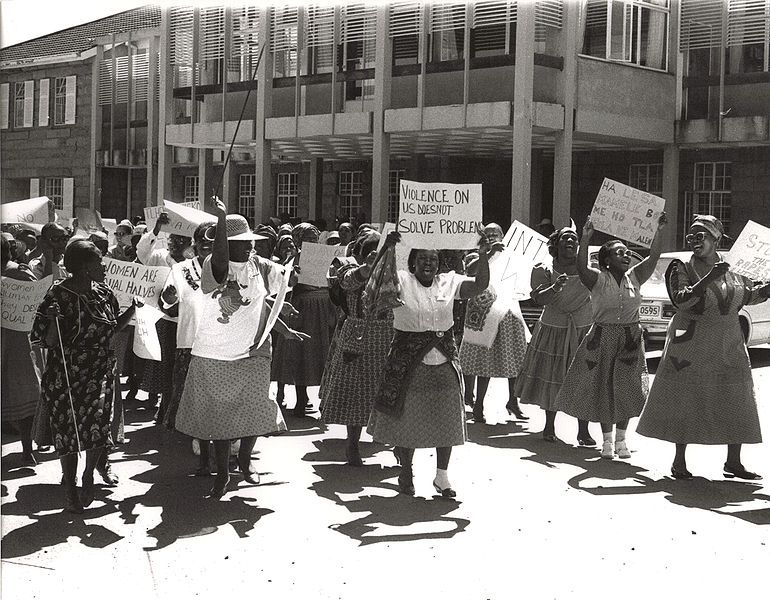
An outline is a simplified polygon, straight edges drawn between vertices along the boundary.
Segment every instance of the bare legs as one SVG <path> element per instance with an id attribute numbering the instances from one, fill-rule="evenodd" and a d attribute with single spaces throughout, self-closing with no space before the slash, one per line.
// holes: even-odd
<path id="1" fill-rule="evenodd" d="M 444 497 L 454 498 L 456 495 L 449 482 L 447 473 L 452 451 L 452 447 L 441 447 L 436 449 L 436 456 L 437 472 L 433 482 L 434 488 Z M 396 447 L 394 451 L 401 465 L 401 470 L 398 480 L 400 492 L 407 495 L 414 495 L 415 491 L 413 481 L 413 474 L 412 465 L 414 453 L 414 448 Z"/>
<path id="2" fill-rule="evenodd" d="M 745 469 L 741 461 L 742 444 L 727 444 L 727 457 L 724 466 L 724 473 L 725 477 L 731 478 L 735 477 L 750 480 L 756 480 L 761 479 L 761 476 Z M 687 444 L 676 443 L 675 457 L 671 469 L 672 476 L 676 479 L 692 479 L 692 474 L 687 470 L 686 461 L 686 452 Z"/>

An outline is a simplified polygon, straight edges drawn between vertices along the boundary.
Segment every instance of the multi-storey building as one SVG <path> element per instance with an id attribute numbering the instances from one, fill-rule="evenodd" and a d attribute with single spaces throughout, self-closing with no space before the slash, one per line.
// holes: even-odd
<path id="1" fill-rule="evenodd" d="M 734 235 L 748 218 L 770 222 L 770 111 L 765 92 L 770 84 L 770 0 L 480 0 L 476 2 L 424 2 L 225 5 L 164 8 L 160 27 L 146 38 L 159 49 L 156 162 L 148 161 L 143 182 L 130 187 L 146 190 L 127 207 L 124 193 L 114 205 L 104 199 L 106 160 L 119 161 L 125 142 L 106 119 L 121 110 L 120 122 L 127 120 L 124 105 L 112 103 L 90 121 L 95 130 L 87 163 L 73 168 L 88 169 L 94 194 L 86 200 L 108 212 L 133 213 L 143 201 L 201 199 L 217 192 L 232 209 L 258 221 L 278 213 L 325 220 L 360 213 L 376 223 L 397 218 L 399 179 L 483 183 L 485 220 L 537 222 L 547 216 L 559 224 L 582 220 L 589 211 L 604 176 L 667 197 L 672 248 L 693 211 L 720 216 Z M 3 196 L 22 191 L 25 174 L 8 184 L 6 138 L 16 130 L 3 131 Z M 110 40 L 99 39 L 90 51 L 103 53 L 99 65 L 109 64 Z M 99 90 L 119 71 L 116 62 L 112 71 L 99 70 Z M 23 101 L 13 98 L 7 116 L 23 115 Z M 125 152 L 142 148 L 137 135 Z M 93 107 L 104 97 L 92 89 Z M 9 73 L 3 49 L 3 82 Z M 16 68 L 14 86 L 26 76 Z M 148 119 L 147 140 L 156 135 Z"/>

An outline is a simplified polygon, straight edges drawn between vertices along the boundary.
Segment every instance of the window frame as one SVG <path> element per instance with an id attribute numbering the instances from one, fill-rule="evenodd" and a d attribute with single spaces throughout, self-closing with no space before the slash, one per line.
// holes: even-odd
<path id="1" fill-rule="evenodd" d="M 347 171 L 340 171 L 338 177 L 339 215 L 349 218 L 357 215 L 363 209 L 363 171 L 359 170 L 351 170 Z M 348 177 L 350 181 L 345 181 Z"/>
<path id="2" fill-rule="evenodd" d="M 398 222 L 400 211 L 400 193 L 399 189 L 401 180 L 406 176 L 406 169 L 390 169 L 388 176 L 389 177 L 387 217 L 387 222 L 394 223 Z"/>
<path id="3" fill-rule="evenodd" d="M 256 223 L 256 208 L 257 186 L 257 177 L 255 173 L 243 173 L 239 175 L 238 186 L 238 213 L 246 217 L 252 223 Z"/>
<path id="4" fill-rule="evenodd" d="M 54 80 L 53 99 L 54 109 L 54 126 L 61 126 L 66 124 L 66 110 L 67 100 L 66 77 L 55 77 Z M 61 119 L 59 118 L 61 113 Z"/>
<path id="5" fill-rule="evenodd" d="M 24 119 L 26 96 L 26 81 L 14 81 L 14 93 L 13 116 L 14 129 L 20 129 L 25 128 Z M 21 97 L 19 97 L 19 91 L 21 91 Z"/>
<path id="6" fill-rule="evenodd" d="M 731 188 L 732 176 L 732 161 L 700 161 L 693 164 L 693 190 L 686 193 L 684 210 L 683 229 L 683 235 L 687 234 L 694 214 L 709 214 L 719 218 L 723 225 L 726 233 L 730 234 L 732 203 L 732 192 Z"/>
<path id="7" fill-rule="evenodd" d="M 65 209 L 64 204 L 64 177 L 43 177 L 43 195 L 49 198 L 54 204 L 54 208 L 59 211 L 63 211 Z M 56 190 L 58 185 L 58 193 Z"/>
<path id="8" fill-rule="evenodd" d="M 198 175 L 184 175 L 184 202 L 199 202 L 200 200 L 199 194 L 200 190 L 200 179 Z"/>
<path id="9" fill-rule="evenodd" d="M 663 192 L 663 163 L 634 163 L 629 166 L 629 174 L 628 181 L 630 186 L 647 192 L 657 196 L 661 196 Z M 649 185 L 652 180 L 661 185 L 653 186 Z M 644 180 L 644 186 L 639 185 L 640 180 Z M 637 177 L 644 171 L 644 177 Z M 636 170 L 637 178 L 634 177 L 634 170 Z M 651 176 L 653 170 L 658 172 Z"/>
<path id="10" fill-rule="evenodd" d="M 296 218 L 298 206 L 298 178 L 299 172 L 281 172 L 277 174 L 276 187 L 276 213 L 279 217 L 286 212 L 292 218 Z"/>

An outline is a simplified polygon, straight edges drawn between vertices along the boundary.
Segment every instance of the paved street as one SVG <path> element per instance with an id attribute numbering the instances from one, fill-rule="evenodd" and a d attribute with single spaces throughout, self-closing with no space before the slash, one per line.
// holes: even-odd
<path id="1" fill-rule="evenodd" d="M 6 434 L 2 448 L 2 594 L 10 599 L 97 597 L 143 599 L 250 597 L 275 598 L 633 598 L 651 597 L 714 598 L 769 597 L 770 547 L 770 442 L 744 448 L 744 465 L 765 475 L 765 485 L 723 479 L 724 447 L 690 447 L 688 466 L 699 477 L 688 483 L 668 478 L 673 446 L 631 434 L 632 460 L 600 460 L 598 451 L 574 448 L 576 422 L 559 416 L 556 433 L 565 443 L 548 445 L 539 435 L 544 420 L 537 407 L 523 406 L 531 420 L 525 424 L 505 421 L 506 382 L 496 380 L 490 388 L 486 425 L 469 424 L 471 442 L 454 452 L 450 473 L 459 501 L 434 498 L 431 483 L 436 462 L 433 451 L 418 451 L 415 458 L 416 498 L 398 495 L 393 453 L 366 438 L 363 469 L 344 466 L 343 428 L 325 428 L 313 419 L 290 420 L 290 433 L 258 440 L 255 457 L 263 483 L 250 486 L 234 475 L 231 491 L 220 502 L 202 498 L 213 480 L 190 476 L 197 462 L 183 436 L 166 432 L 152 425 L 153 410 L 140 400 L 127 405 L 128 443 L 112 456 L 121 483 L 117 488 L 98 487 L 96 502 L 80 517 L 61 512 L 60 468 L 53 454 L 42 454 L 36 472 L 17 468 L 21 444 Z M 770 349 L 751 350 L 764 435 L 770 439 Z M 648 353 L 652 370 L 660 351 Z M 597 424 L 592 435 L 601 440 Z"/>

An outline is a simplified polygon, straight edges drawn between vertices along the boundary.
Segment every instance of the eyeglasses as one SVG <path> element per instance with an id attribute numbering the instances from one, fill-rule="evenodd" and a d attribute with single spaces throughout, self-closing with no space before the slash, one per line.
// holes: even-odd
<path id="1" fill-rule="evenodd" d="M 702 242 L 706 237 L 706 233 L 701 231 L 691 234 L 686 234 L 685 239 L 686 243 L 690 244 L 696 242 Z"/>
<path id="2" fill-rule="evenodd" d="M 623 248 L 619 248 L 612 250 L 612 254 L 616 256 L 631 256 L 632 253 L 631 250 Z"/>

